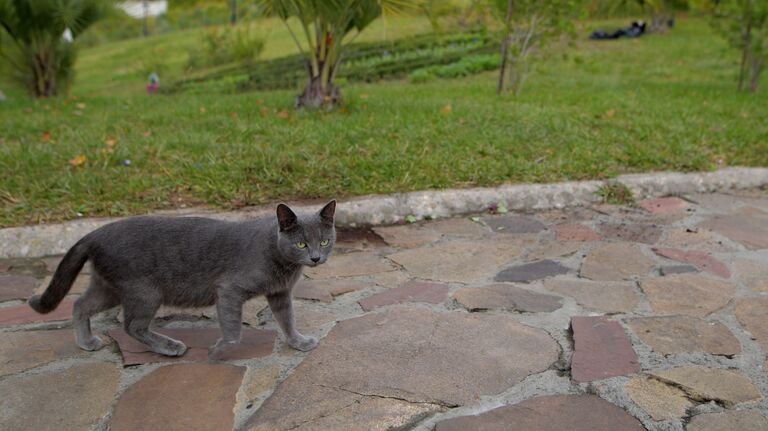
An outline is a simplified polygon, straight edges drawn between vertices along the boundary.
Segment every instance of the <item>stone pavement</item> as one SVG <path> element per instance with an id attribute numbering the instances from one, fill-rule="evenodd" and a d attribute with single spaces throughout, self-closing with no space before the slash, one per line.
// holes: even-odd
<path id="1" fill-rule="evenodd" d="M 341 232 L 333 257 L 323 266 L 307 270 L 295 293 L 299 329 L 322 339 L 318 348 L 307 354 L 287 348 L 263 299 L 250 301 L 244 313 L 244 345 L 220 363 L 207 363 L 205 349 L 218 335 L 215 310 L 162 309 L 155 326 L 186 341 L 191 350 L 179 360 L 158 357 L 123 335 L 118 309 L 95 318 L 94 327 L 109 344 L 98 353 L 78 350 L 70 325 L 71 297 L 54 314 L 39 316 L 22 302 L 43 286 L 59 258 L 0 260 L 0 430 L 367 430 L 404 429 L 427 430 L 561 430 L 768 430 L 768 192 L 755 190 L 729 194 L 696 195 L 640 201 L 635 207 L 606 205 L 526 214 L 481 214 L 475 219 L 460 218 Z M 73 298 L 88 284 L 87 266 L 70 294 Z"/>

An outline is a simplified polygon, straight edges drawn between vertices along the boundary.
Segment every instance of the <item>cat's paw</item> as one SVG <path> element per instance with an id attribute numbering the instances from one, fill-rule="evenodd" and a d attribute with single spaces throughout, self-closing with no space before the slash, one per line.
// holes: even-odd
<path id="1" fill-rule="evenodd" d="M 209 348 L 208 353 L 209 361 L 219 361 L 224 354 L 234 346 L 238 344 L 238 342 L 226 342 L 222 339 L 219 339 L 215 345 Z"/>
<path id="2" fill-rule="evenodd" d="M 295 349 L 305 352 L 309 351 L 317 347 L 318 343 L 317 338 L 304 336 L 300 336 L 295 338 L 289 339 L 287 341 L 288 345 Z"/>
<path id="3" fill-rule="evenodd" d="M 187 347 L 184 343 L 174 340 L 169 340 L 164 345 L 152 349 L 157 353 L 167 356 L 181 356 L 187 351 Z"/>
<path id="4" fill-rule="evenodd" d="M 89 340 L 77 340 L 78 346 L 84 350 L 89 351 L 95 351 L 101 349 L 104 345 L 102 340 L 96 336 L 92 336 Z"/>

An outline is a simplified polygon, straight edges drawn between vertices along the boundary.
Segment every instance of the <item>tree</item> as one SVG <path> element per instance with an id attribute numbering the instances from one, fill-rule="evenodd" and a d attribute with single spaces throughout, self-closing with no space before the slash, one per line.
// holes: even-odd
<path id="1" fill-rule="evenodd" d="M 333 106 L 341 102 L 340 88 L 335 84 L 334 79 L 343 58 L 344 47 L 377 18 L 384 13 L 395 13 L 417 8 L 421 2 L 417 0 L 258 0 L 259 6 L 264 14 L 277 16 L 284 22 L 304 58 L 308 76 L 308 80 L 303 91 L 296 99 L 296 105 L 300 107 L 312 107 Z M 289 18 L 296 18 L 301 27 L 301 32 L 298 36 L 288 24 Z M 356 35 L 347 40 L 347 36 L 354 31 Z"/>
<path id="2" fill-rule="evenodd" d="M 579 0 L 489 0 L 499 16 L 503 16 L 503 32 L 502 49 L 499 81 L 497 93 L 508 91 L 519 94 L 530 70 L 530 56 L 539 50 L 549 41 L 572 30 L 573 26 L 571 16 L 575 11 Z"/>
<path id="3" fill-rule="evenodd" d="M 104 0 L 0 0 L 0 27 L 5 34 L 0 34 L 0 55 L 10 66 L 13 76 L 22 82 L 33 97 L 47 97 L 56 95 L 62 91 L 66 92 L 73 78 L 76 49 L 72 41 L 105 14 L 108 3 Z"/>

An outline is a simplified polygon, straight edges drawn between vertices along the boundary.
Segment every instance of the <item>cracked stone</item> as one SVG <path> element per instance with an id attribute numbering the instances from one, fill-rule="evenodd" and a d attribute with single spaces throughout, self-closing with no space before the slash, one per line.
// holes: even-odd
<path id="1" fill-rule="evenodd" d="M 81 274 L 77 276 L 68 294 L 83 294 L 90 284 L 90 276 Z M 46 290 L 52 280 L 52 276 L 48 276 L 41 282 L 36 284 L 35 294 L 40 295 Z"/>
<path id="2" fill-rule="evenodd" d="M 553 292 L 571 297 L 580 305 L 587 308 L 608 313 L 629 313 L 637 306 L 639 299 L 632 282 L 597 282 L 585 280 L 555 278 L 545 280 L 544 287 Z"/>
<path id="3" fill-rule="evenodd" d="M 450 289 L 446 284 L 418 282 L 408 282 L 401 286 L 364 298 L 358 302 L 364 311 L 370 311 L 381 306 L 411 302 L 419 302 L 437 304 L 444 302 Z"/>
<path id="4" fill-rule="evenodd" d="M 598 246 L 588 253 L 583 262 L 580 273 L 582 277 L 594 280 L 609 281 L 625 280 L 645 275 L 655 266 L 655 262 L 644 255 L 637 246 L 627 243 L 606 243 Z"/>
<path id="5" fill-rule="evenodd" d="M 562 299 L 557 296 L 538 293 L 507 284 L 493 284 L 488 286 L 473 288 L 461 288 L 453 294 L 454 299 L 464 307 L 471 311 L 494 309 L 501 309 L 525 312 L 552 312 L 562 307 Z"/>
<path id="6" fill-rule="evenodd" d="M 533 247 L 526 255 L 526 260 L 533 260 L 554 259 L 572 255 L 581 250 L 583 243 L 571 241 L 567 241 L 565 242 L 547 242 Z"/>
<path id="7" fill-rule="evenodd" d="M 659 226 L 651 224 L 620 224 L 604 223 L 600 225 L 600 231 L 604 238 L 629 242 L 636 242 L 650 244 L 654 244 L 661 238 L 662 230 Z"/>
<path id="8" fill-rule="evenodd" d="M 344 294 L 364 289 L 371 285 L 356 280 L 342 279 L 321 279 L 313 280 L 303 279 L 298 282 L 293 291 L 293 296 L 299 298 L 317 300 L 328 303 L 332 301 L 334 297 Z"/>
<path id="9" fill-rule="evenodd" d="M 332 295 L 326 290 L 320 287 L 310 280 L 306 280 L 302 279 L 297 282 L 293 289 L 292 294 L 294 298 L 314 300 L 329 303 L 333 301 Z"/>
<path id="10" fill-rule="evenodd" d="M 768 351 L 768 297 L 755 297 L 753 298 L 742 298 L 736 301 L 735 314 L 737 319 L 746 330 L 750 332 L 752 336 L 760 345 L 764 351 Z"/>
<path id="11" fill-rule="evenodd" d="M 399 252 L 388 256 L 393 261 L 403 266 L 413 276 L 423 279 L 448 282 L 470 283 L 485 279 L 497 271 L 498 267 L 512 261 L 521 254 L 522 249 L 513 242 L 487 240 L 483 241 L 456 241 L 446 242 L 427 248 L 413 249 Z"/>
<path id="12" fill-rule="evenodd" d="M 676 229 L 671 229 L 667 232 L 666 237 L 661 244 L 666 247 L 673 248 L 706 250 L 715 253 L 732 252 L 737 250 L 736 249 L 708 230 L 702 229 L 678 228 Z"/>
<path id="13" fill-rule="evenodd" d="M 38 280 L 35 278 L 23 275 L 10 274 L 0 273 L 0 302 L 11 300 L 26 300 L 33 294 L 34 288 L 38 285 Z"/>
<path id="14" fill-rule="evenodd" d="M 375 396 L 394 408 L 406 407 L 415 403 L 426 403 L 417 411 L 408 411 L 397 416 L 397 423 L 411 423 L 414 416 L 446 406 L 454 406 L 475 402 L 483 395 L 495 395 L 518 383 L 528 375 L 544 371 L 558 359 L 560 348 L 546 332 L 519 323 L 510 315 L 469 314 L 462 312 L 437 313 L 422 308 L 396 307 L 381 313 L 371 314 L 339 322 L 317 347 L 277 389 L 248 422 L 250 429 L 289 429 L 304 422 L 331 421 L 340 429 L 357 428 L 355 415 L 344 416 L 343 409 L 361 398 L 370 401 Z M 363 412 L 361 420 L 368 421 L 369 417 Z"/>
<path id="15" fill-rule="evenodd" d="M 749 289 L 756 292 L 768 292 L 768 263 L 761 262 L 745 258 L 736 258 L 733 262 L 733 267 L 737 274 L 737 278 Z"/>
<path id="16" fill-rule="evenodd" d="M 402 248 L 414 248 L 437 241 L 442 237 L 442 234 L 432 229 L 418 225 L 413 224 L 409 225 L 401 225 L 395 226 L 377 227 L 373 229 L 377 234 L 383 238 L 386 243 L 392 246 Z"/>
<path id="17" fill-rule="evenodd" d="M 548 431 L 553 430 L 586 431 L 641 431 L 645 429 L 639 421 L 620 408 L 594 395 L 554 395 L 533 398 L 519 403 L 494 409 L 475 416 L 467 416 L 448 419 L 437 423 L 435 431 L 464 431 L 468 430 L 497 431 L 507 431 L 511 429 Z"/>
<path id="18" fill-rule="evenodd" d="M 572 359 L 571 374 L 574 382 L 581 383 L 640 372 L 640 367 L 636 353 L 633 349 L 630 341 L 620 324 L 603 316 L 575 316 L 570 319 L 573 332 L 574 350 Z"/>
<path id="19" fill-rule="evenodd" d="M 757 400 L 762 398 L 759 390 L 748 378 L 737 372 L 723 369 L 709 368 L 701 366 L 691 366 L 654 371 L 649 374 L 665 383 L 677 385 L 692 399 L 706 402 L 711 400 L 721 403 L 729 408 L 739 403 Z"/>
<path id="20" fill-rule="evenodd" d="M 5 332 L 0 337 L 0 358 L 4 358 L 0 362 L 0 376 L 8 375 L 32 368 L 60 359 L 81 355 L 84 351 L 76 345 L 71 329 L 62 329 L 62 330 Z"/>
<path id="21" fill-rule="evenodd" d="M 188 348 L 187 352 L 181 357 L 170 357 L 151 352 L 147 346 L 129 336 L 121 329 L 108 329 L 107 334 L 117 342 L 123 357 L 124 366 L 161 362 L 196 361 L 208 361 L 208 350 L 221 336 L 220 328 L 155 328 L 156 332 L 183 342 Z M 228 351 L 222 356 L 220 360 L 228 360 L 249 359 L 266 356 L 272 353 L 277 332 L 273 330 L 267 330 L 248 328 L 243 328 L 241 343 Z"/>
<path id="22" fill-rule="evenodd" d="M 242 409 L 246 405 L 268 391 L 272 390 L 276 385 L 282 369 L 281 364 L 273 364 L 261 367 L 249 367 L 245 373 L 242 385 L 236 396 L 236 402 L 235 411 Z"/>
<path id="23" fill-rule="evenodd" d="M 488 227 L 465 218 L 450 218 L 436 221 L 425 225 L 425 227 L 428 227 L 446 236 L 470 238 L 477 238 L 489 234 L 490 230 Z"/>
<path id="24" fill-rule="evenodd" d="M 99 420 L 108 413 L 119 386 L 120 376 L 117 368 L 113 363 L 96 362 L 74 365 L 66 369 L 50 371 L 40 374 L 28 374 L 3 380 L 0 384 L 0 391 L 3 395 L 0 399 L 0 429 L 7 430 L 62 431 L 78 431 L 92 429 Z"/>
<path id="25" fill-rule="evenodd" d="M 658 314 L 673 315 L 685 315 L 699 317 L 703 317 L 727 305 L 736 292 L 736 286 L 731 283 L 706 277 L 696 274 L 676 274 L 667 276 L 651 278 L 642 281 L 640 285 L 647 297 L 653 310 Z M 696 298 L 695 302 L 690 298 Z"/>
<path id="26" fill-rule="evenodd" d="M 655 379 L 650 379 L 646 377 L 635 377 L 625 384 L 624 388 L 630 398 L 656 421 L 667 420 L 678 420 L 686 416 L 688 409 L 696 405 L 688 399 L 683 391 L 673 386 L 661 382 Z"/>
<path id="27" fill-rule="evenodd" d="M 588 226 L 580 224 L 561 224 L 555 226 L 556 238 L 559 241 L 599 241 L 603 239 L 598 233 Z"/>
<path id="28" fill-rule="evenodd" d="M 732 356 L 741 352 L 741 346 L 738 340 L 723 324 L 715 322 L 708 322 L 702 319 L 686 316 L 668 316 L 666 317 L 648 317 L 628 319 L 627 324 L 640 339 L 658 353 L 664 355 L 687 352 L 701 352 L 716 355 Z"/>
<path id="29" fill-rule="evenodd" d="M 664 215 L 671 214 L 676 214 L 684 212 L 688 207 L 687 202 L 677 197 L 664 197 L 660 198 L 651 198 L 642 200 L 638 202 L 638 205 L 648 211 L 654 214 Z"/>
<path id="30" fill-rule="evenodd" d="M 233 409 L 236 399 L 236 395 L 243 379 L 245 367 L 222 364 L 175 364 L 156 369 L 128 388 L 119 399 L 109 423 L 109 429 L 114 431 L 129 430 L 182 430 L 186 431 L 219 429 L 228 430 L 232 428 L 234 420 Z"/>
<path id="31" fill-rule="evenodd" d="M 494 280 L 502 282 L 528 282 L 558 275 L 565 274 L 571 270 L 557 262 L 550 260 L 539 261 L 515 266 L 502 270 L 495 276 Z"/>
<path id="32" fill-rule="evenodd" d="M 768 418 L 755 411 L 747 410 L 735 411 L 731 410 L 717 413 L 707 413 L 694 416 L 687 427 L 687 431 L 763 431 L 768 430 Z"/>
<path id="33" fill-rule="evenodd" d="M 352 253 L 332 256 L 325 264 L 310 268 L 305 268 L 304 273 L 309 277 L 314 279 L 321 278 L 346 277 L 360 276 L 397 270 L 389 262 L 373 252 L 350 252 Z"/>
<path id="34" fill-rule="evenodd" d="M 678 249 L 664 248 L 653 248 L 654 254 L 684 263 L 689 263 L 694 265 L 701 270 L 723 278 L 730 278 L 731 274 L 727 266 L 706 252 L 698 251 L 694 250 L 686 251 Z"/>
<path id="35" fill-rule="evenodd" d="M 660 269 L 660 274 L 663 276 L 675 274 L 692 273 L 700 272 L 697 268 L 691 265 L 671 265 L 667 266 L 662 266 Z"/>
<path id="36" fill-rule="evenodd" d="M 15 306 L 3 307 L 0 308 L 0 325 L 8 325 L 32 323 L 51 322 L 68 320 L 72 320 L 72 308 L 76 297 L 66 297 L 55 310 L 47 314 L 40 314 L 31 309 L 27 304 L 23 304 Z"/>
<path id="37" fill-rule="evenodd" d="M 546 226 L 540 221 L 533 218 L 508 214 L 506 215 L 484 217 L 483 220 L 494 232 L 510 234 L 531 234 L 538 233 L 546 229 Z"/>
<path id="38" fill-rule="evenodd" d="M 373 274 L 367 277 L 367 280 L 371 283 L 378 286 L 389 288 L 397 287 L 410 280 L 409 276 L 406 272 L 402 271 L 392 271 L 388 272 Z"/>
<path id="39" fill-rule="evenodd" d="M 735 241 L 740 243 L 752 250 L 768 248 L 768 217 L 759 217 L 741 214 L 715 217 L 699 224 L 700 227 L 712 230 Z"/>

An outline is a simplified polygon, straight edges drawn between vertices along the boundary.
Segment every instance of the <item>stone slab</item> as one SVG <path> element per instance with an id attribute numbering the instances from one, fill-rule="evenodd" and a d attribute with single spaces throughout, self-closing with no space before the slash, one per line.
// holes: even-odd
<path id="1" fill-rule="evenodd" d="M 472 221 L 466 218 L 449 218 L 427 223 L 425 226 L 447 236 L 462 238 L 474 238 L 481 237 L 490 233 L 489 227 L 483 225 Z"/>
<path id="2" fill-rule="evenodd" d="M 538 293 L 508 284 L 493 284 L 487 286 L 472 288 L 461 288 L 453 294 L 454 299 L 465 308 L 471 311 L 498 309 L 526 312 L 552 312 L 562 307 L 562 299 L 557 296 Z"/>
<path id="3" fill-rule="evenodd" d="M 674 315 L 678 314 L 692 316 L 703 317 L 727 305 L 736 292 L 736 286 L 731 283 L 706 277 L 696 274 L 676 274 L 667 276 L 651 278 L 642 281 L 640 285 L 647 297 L 654 312 L 663 315 Z M 695 302 L 692 298 L 696 298 Z"/>
<path id="4" fill-rule="evenodd" d="M 687 431 L 763 431 L 768 430 L 768 418 L 755 411 L 746 410 L 734 411 L 733 410 L 714 413 L 707 413 L 694 416 L 687 427 Z"/>
<path id="5" fill-rule="evenodd" d="M 654 261 L 645 256 L 637 246 L 627 243 L 605 243 L 596 247 L 587 254 L 583 262 L 580 273 L 582 277 L 602 281 L 613 281 L 626 280 L 646 275 L 655 265 Z"/>
<path id="6" fill-rule="evenodd" d="M 4 307 L 0 308 L 0 326 L 7 325 L 49 322 L 72 320 L 72 308 L 76 298 L 72 297 L 66 297 L 55 310 L 47 314 L 40 314 L 31 309 L 27 304 L 23 304 L 15 306 Z"/>
<path id="7" fill-rule="evenodd" d="M 618 407 L 594 395 L 554 395 L 529 399 L 520 403 L 491 410 L 475 416 L 467 416 L 449 419 L 437 423 L 435 431 L 506 431 L 513 430 L 550 431 L 562 430 L 577 431 L 644 431 L 645 429 L 640 422 Z"/>
<path id="8" fill-rule="evenodd" d="M 334 423 L 336 429 L 360 429 L 355 424 L 358 419 L 344 412 L 362 400 L 382 399 L 401 416 L 389 416 L 381 423 L 389 425 L 395 417 L 398 423 L 410 423 L 424 411 L 476 402 L 480 396 L 497 394 L 513 386 L 527 376 L 544 370 L 557 360 L 560 349 L 546 332 L 520 324 L 511 316 L 456 312 L 438 313 L 422 308 L 401 307 L 393 307 L 382 313 L 371 314 L 339 322 L 323 340 L 276 390 L 248 422 L 248 429 L 269 430 L 288 430 L 303 424 Z M 360 420 L 366 422 L 370 417 L 361 413 Z M 306 429 L 321 428 L 307 425 Z M 373 429 L 387 428 L 383 425 Z"/>
<path id="9" fill-rule="evenodd" d="M 632 374 L 640 372 L 640 367 L 637 356 L 628 338 L 620 324 L 603 316 L 575 316 L 571 318 L 574 342 L 574 351 L 572 359 L 571 375 L 573 382 L 582 383 L 618 376 Z"/>
<path id="10" fill-rule="evenodd" d="M 182 342 L 188 347 L 187 351 L 182 357 L 170 357 L 151 352 L 147 346 L 131 337 L 121 329 L 109 329 L 106 333 L 117 342 L 123 357 L 124 366 L 161 362 L 196 361 L 208 361 L 208 348 L 214 345 L 221 336 L 221 331 L 217 328 L 156 328 L 155 331 Z M 277 335 L 277 331 L 248 328 L 243 328 L 241 343 L 221 356 L 221 360 L 231 360 L 250 359 L 267 356 L 272 353 Z"/>
<path id="11" fill-rule="evenodd" d="M 410 275 L 421 279 L 448 282 L 471 283 L 487 279 L 497 271 L 499 267 L 512 261 L 521 254 L 522 248 L 512 241 L 503 241 L 493 240 L 475 241 L 457 240 L 438 244 L 432 247 L 426 247 L 401 251 L 387 257 L 405 268 Z"/>
<path id="12" fill-rule="evenodd" d="M 738 250 L 729 241 L 707 229 L 693 228 L 671 228 L 667 230 L 665 237 L 660 244 L 666 247 L 672 248 L 702 250 L 714 253 L 719 253 L 732 252 Z"/>
<path id="13" fill-rule="evenodd" d="M 679 420 L 687 415 L 688 410 L 695 405 L 689 400 L 683 391 L 673 386 L 664 383 L 655 379 L 650 379 L 646 377 L 635 377 L 625 384 L 624 388 L 630 398 L 656 421 L 669 420 Z"/>
<path id="14" fill-rule="evenodd" d="M 642 200 L 638 202 L 638 205 L 648 211 L 654 214 L 664 215 L 671 214 L 678 214 L 684 212 L 688 207 L 688 203 L 677 197 L 663 197 L 659 198 L 651 198 Z"/>
<path id="15" fill-rule="evenodd" d="M 652 224 L 628 224 L 604 223 L 599 226 L 600 232 L 604 238 L 614 240 L 630 242 L 636 242 L 650 244 L 655 244 L 660 238 L 663 230 L 658 225 Z"/>
<path id="16" fill-rule="evenodd" d="M 534 218 L 509 214 L 504 215 L 483 217 L 483 221 L 496 233 L 515 234 L 534 234 L 546 230 L 546 226 L 540 221 Z"/>
<path id="17" fill-rule="evenodd" d="M 666 266 L 662 266 L 660 269 L 660 274 L 663 276 L 676 274 L 693 273 L 700 272 L 697 268 L 691 265 L 670 265 Z"/>
<path id="18" fill-rule="evenodd" d="M 545 242 L 531 247 L 525 256 L 526 260 L 533 260 L 555 259 L 572 255 L 581 250 L 583 246 L 584 242 L 567 241 L 563 242 L 559 241 L 554 241 L 550 242 Z"/>
<path id="19" fill-rule="evenodd" d="M 383 238 L 386 243 L 392 246 L 402 248 L 414 248 L 434 242 L 440 239 L 443 235 L 433 229 L 420 225 L 412 224 L 410 225 L 403 225 L 379 227 L 372 228 L 376 233 Z"/>
<path id="20" fill-rule="evenodd" d="M 382 306 L 412 302 L 418 302 L 436 304 L 444 302 L 447 298 L 450 287 L 444 284 L 420 282 L 408 282 L 401 286 L 364 298 L 358 302 L 364 311 L 369 311 Z"/>
<path id="21" fill-rule="evenodd" d="M 528 282 L 542 279 L 568 273 L 570 269 L 559 263 L 551 260 L 547 259 L 510 267 L 500 271 L 493 280 L 501 282 Z"/>
<path id="22" fill-rule="evenodd" d="M 567 224 L 560 224 L 555 226 L 556 239 L 559 241 L 601 241 L 603 237 L 590 227 L 582 224 L 569 223 Z"/>
<path id="23" fill-rule="evenodd" d="M 317 266 L 313 268 L 304 268 L 304 274 L 313 279 L 319 278 L 348 277 L 360 276 L 383 272 L 393 271 L 397 269 L 391 263 L 384 259 L 374 252 L 354 252 L 345 254 L 332 256 L 325 264 Z"/>
<path id="24" fill-rule="evenodd" d="M 79 431 L 92 429 L 103 416 L 107 415 L 118 390 L 120 379 L 118 368 L 113 363 L 94 362 L 74 365 L 68 368 L 37 374 L 28 374 L 6 379 L 0 382 L 0 419 L 0 429 L 7 430 L 64 431 Z"/>
<path id="25" fill-rule="evenodd" d="M 742 298 L 736 301 L 735 312 L 736 317 L 742 326 L 751 333 L 752 337 L 757 341 L 765 352 L 768 352 L 768 297 L 755 297 L 751 298 Z"/>
<path id="26" fill-rule="evenodd" d="M 281 364 L 272 364 L 261 367 L 248 367 L 248 368 L 243 378 L 243 382 L 236 396 L 236 402 L 235 411 L 240 410 L 258 397 L 273 389 L 277 384 L 282 368 Z"/>
<path id="27" fill-rule="evenodd" d="M 293 297 L 302 299 L 315 300 L 327 303 L 332 302 L 333 298 L 331 294 L 325 289 L 319 286 L 311 280 L 302 279 L 297 282 L 292 291 Z"/>
<path id="28" fill-rule="evenodd" d="M 700 401 L 715 401 L 729 407 L 739 403 L 758 400 L 762 398 L 759 389 L 745 376 L 737 372 L 724 369 L 709 368 L 701 366 L 684 367 L 653 371 L 649 374 L 663 382 L 675 385 L 687 393 L 688 397 Z"/>
<path id="29" fill-rule="evenodd" d="M 0 376 L 8 375 L 29 369 L 57 360 L 80 355 L 84 353 L 75 343 L 74 333 L 73 329 L 60 329 L 62 330 L 5 332 L 0 334 Z"/>
<path id="30" fill-rule="evenodd" d="M 741 214 L 715 217 L 699 224 L 699 227 L 712 230 L 735 241 L 740 243 L 752 250 L 763 249 L 768 248 L 768 217 L 763 217 Z"/>
<path id="31" fill-rule="evenodd" d="M 749 289 L 756 292 L 768 292 L 768 263 L 758 261 L 746 258 L 735 258 L 733 262 L 733 267 L 736 272 L 738 279 Z"/>
<path id="32" fill-rule="evenodd" d="M 741 353 L 741 346 L 738 340 L 723 324 L 716 322 L 708 322 L 702 319 L 688 316 L 667 316 L 665 317 L 645 317 L 629 319 L 627 323 L 630 328 L 644 343 L 648 345 L 656 352 L 663 355 L 688 352 L 701 352 L 716 355 L 732 356 Z"/>
<path id="33" fill-rule="evenodd" d="M 109 423 L 109 430 L 114 431 L 154 430 L 177 431 L 229 430 L 233 427 L 234 419 L 233 409 L 236 399 L 236 394 L 242 382 L 245 367 L 222 364 L 175 364 L 156 369 L 128 388 L 119 399 Z"/>
<path id="34" fill-rule="evenodd" d="M 334 297 L 367 288 L 373 285 L 373 283 L 366 283 L 352 279 L 314 279 L 316 280 L 303 279 L 298 282 L 293 291 L 293 296 L 298 298 L 318 300 L 322 302 L 330 303 Z"/>
<path id="35" fill-rule="evenodd" d="M 34 289 L 39 282 L 36 278 L 23 275 L 0 273 L 0 302 L 11 300 L 27 300 L 33 293 Z"/>
<path id="36" fill-rule="evenodd" d="M 687 251 L 678 249 L 666 248 L 653 248 L 654 253 L 660 256 L 681 262 L 692 264 L 701 270 L 726 279 L 730 278 L 731 274 L 727 266 L 706 252 L 693 250 Z"/>
<path id="37" fill-rule="evenodd" d="M 574 298 L 578 304 L 586 308 L 609 313 L 628 313 L 633 311 L 640 301 L 633 282 L 599 282 L 577 279 L 554 278 L 545 280 L 544 285 L 549 291 Z"/>

